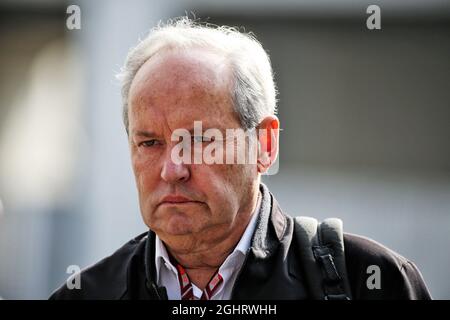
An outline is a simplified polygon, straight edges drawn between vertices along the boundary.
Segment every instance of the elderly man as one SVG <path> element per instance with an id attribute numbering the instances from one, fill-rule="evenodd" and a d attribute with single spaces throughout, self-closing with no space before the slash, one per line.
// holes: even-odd
<path id="1" fill-rule="evenodd" d="M 302 218 L 295 219 L 283 213 L 274 197 L 261 181 L 261 175 L 266 173 L 278 155 L 279 121 L 276 115 L 276 91 L 269 58 L 260 44 L 254 37 L 231 28 L 200 25 L 184 17 L 154 29 L 129 54 L 121 75 L 123 86 L 124 121 L 129 140 L 133 168 L 136 180 L 142 217 L 150 231 L 135 238 L 111 255 L 80 274 L 81 288 L 71 290 L 64 285 L 52 295 L 53 299 L 348 299 L 429 299 L 430 295 L 419 272 L 412 262 L 369 239 L 342 233 L 339 220 L 330 220 L 318 225 L 314 219 Z M 234 130 L 244 130 L 245 148 L 239 147 L 239 139 L 227 133 Z M 247 157 L 241 163 L 234 157 L 244 150 Z M 193 161 L 191 156 L 196 152 L 201 155 Z"/>

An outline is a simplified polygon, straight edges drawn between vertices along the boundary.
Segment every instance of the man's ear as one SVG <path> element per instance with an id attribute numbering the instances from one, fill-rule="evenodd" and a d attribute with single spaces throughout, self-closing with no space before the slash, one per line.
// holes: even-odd
<path id="1" fill-rule="evenodd" d="M 275 161 L 278 154 L 279 132 L 279 119 L 275 115 L 271 115 L 264 118 L 260 123 L 257 128 L 258 149 L 257 164 L 257 169 L 260 174 L 265 173 Z"/>

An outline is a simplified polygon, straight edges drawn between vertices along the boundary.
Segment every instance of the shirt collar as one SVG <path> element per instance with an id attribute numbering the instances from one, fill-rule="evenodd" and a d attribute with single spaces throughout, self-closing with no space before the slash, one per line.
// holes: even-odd
<path id="1" fill-rule="evenodd" d="M 164 262 L 165 267 L 173 272 L 178 273 L 176 269 L 170 261 L 170 259 L 167 250 L 165 246 L 158 236 L 158 235 L 155 234 L 155 257 L 156 275 L 156 279 L 157 283 L 159 283 L 160 273 L 161 267 Z"/>

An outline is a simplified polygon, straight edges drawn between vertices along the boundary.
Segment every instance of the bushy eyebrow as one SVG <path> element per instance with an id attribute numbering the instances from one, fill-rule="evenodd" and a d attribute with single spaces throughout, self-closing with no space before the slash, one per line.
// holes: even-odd
<path id="1" fill-rule="evenodd" d="M 138 131 L 133 132 L 133 136 L 147 137 L 149 138 L 154 137 L 157 135 L 154 132 L 150 131 L 140 130 L 136 130 Z"/>
<path id="2" fill-rule="evenodd" d="M 135 130 L 132 135 L 134 136 L 152 138 L 156 136 L 157 136 L 155 132 L 151 131 L 141 130 Z M 208 127 L 204 127 L 202 128 L 203 134 L 206 130 L 211 129 L 218 129 L 223 135 L 224 133 L 224 129 L 220 128 Z M 192 136 L 194 133 L 194 128 L 189 128 L 191 129 L 183 128 L 186 129 Z"/>
<path id="3" fill-rule="evenodd" d="M 219 127 L 215 127 L 203 126 L 202 129 L 202 134 L 206 133 L 204 132 L 210 129 L 216 129 L 223 133 L 225 132 L 225 129 L 223 129 Z M 186 130 L 193 135 L 194 133 L 194 128 L 187 129 L 186 127 Z"/>

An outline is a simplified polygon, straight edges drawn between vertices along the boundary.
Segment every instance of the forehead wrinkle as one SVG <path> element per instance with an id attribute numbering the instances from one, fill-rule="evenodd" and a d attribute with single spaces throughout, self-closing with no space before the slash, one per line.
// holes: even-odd
<path id="1" fill-rule="evenodd" d="M 161 52 L 148 60 L 144 64 L 138 71 L 134 80 L 145 78 L 144 81 L 140 81 L 143 86 L 147 87 L 149 83 L 154 80 L 158 83 L 164 83 L 163 88 L 169 92 L 179 85 L 185 83 L 192 87 L 193 85 L 202 89 L 208 86 L 208 90 L 219 87 L 221 83 L 226 85 L 231 82 L 231 67 L 228 62 L 227 58 L 212 51 L 207 49 L 197 48 L 192 48 L 187 51 L 182 51 L 178 50 Z M 132 86 L 137 81 L 133 81 Z M 202 55 L 203 59 L 199 57 Z"/>
<path id="2" fill-rule="evenodd" d="M 133 92 L 132 100 L 131 104 L 138 108 L 147 107 L 151 107 L 159 104 L 171 108 L 172 106 L 176 107 L 183 103 L 189 108 L 195 108 L 204 103 L 210 104 L 208 108 L 223 106 L 221 105 L 232 104 L 231 96 L 227 88 L 214 83 L 212 79 L 202 79 L 198 80 L 190 79 L 183 74 L 177 73 L 173 81 L 168 81 L 156 80 L 152 77 L 147 78 L 144 83 L 139 84 Z M 214 111 L 214 108 L 209 111 Z"/>
<path id="3" fill-rule="evenodd" d="M 147 61 L 135 77 L 130 94 L 132 105 L 139 114 L 139 119 L 148 108 L 156 107 L 152 111 L 164 118 L 164 126 L 170 133 L 174 130 L 172 122 L 179 122 L 180 113 L 177 109 L 183 103 L 182 108 L 189 109 L 188 113 L 183 115 L 190 118 L 189 126 L 193 126 L 193 121 L 214 118 L 224 115 L 223 108 L 227 106 L 235 119 L 239 123 L 239 118 L 234 109 L 230 87 L 231 83 L 230 78 L 208 64 L 197 59 L 192 62 L 192 58 L 182 55 L 182 59 L 171 58 L 159 59 L 151 62 Z M 225 59 L 222 56 L 216 65 L 220 65 L 221 70 L 225 65 Z M 205 112 L 196 115 L 197 110 Z M 228 110 L 224 110 L 226 115 Z"/>

